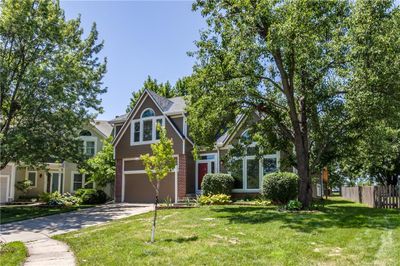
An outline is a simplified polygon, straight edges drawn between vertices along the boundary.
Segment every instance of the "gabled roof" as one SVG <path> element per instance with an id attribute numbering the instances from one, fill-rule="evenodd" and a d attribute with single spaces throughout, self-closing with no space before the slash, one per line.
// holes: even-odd
<path id="1" fill-rule="evenodd" d="M 104 120 L 93 120 L 95 121 L 91 123 L 92 125 L 93 126 L 106 138 L 110 136 L 113 128 L 111 124 L 108 121 Z"/>
<path id="2" fill-rule="evenodd" d="M 180 97 L 166 98 L 159 95 L 153 91 L 149 90 L 147 90 L 149 94 L 156 103 L 160 108 L 162 112 L 163 112 L 167 115 L 179 114 L 183 114 L 185 111 L 186 105 L 185 101 L 183 97 Z M 123 123 L 127 120 L 129 113 L 125 113 L 127 114 L 120 115 L 109 121 L 109 123 L 114 124 L 118 124 Z"/>
<path id="3" fill-rule="evenodd" d="M 182 140 L 188 140 L 193 146 L 193 142 L 181 133 L 174 125 L 168 116 L 166 111 L 170 110 L 175 104 L 178 107 L 174 107 L 173 110 L 179 110 L 179 108 L 182 108 L 182 102 L 183 98 L 182 97 L 168 98 L 163 97 L 159 95 L 153 91 L 146 89 L 144 91 L 137 101 L 135 105 L 129 113 L 119 116 L 109 122 L 112 124 L 116 124 L 123 123 L 122 127 L 113 141 L 113 145 L 116 145 L 120 140 L 122 135 L 124 134 L 129 123 L 128 123 L 132 118 L 136 112 L 138 107 L 142 104 L 142 100 L 148 95 L 153 101 L 163 114 L 166 119 L 172 126 L 176 132 Z M 177 98 L 182 98 L 182 99 Z"/>

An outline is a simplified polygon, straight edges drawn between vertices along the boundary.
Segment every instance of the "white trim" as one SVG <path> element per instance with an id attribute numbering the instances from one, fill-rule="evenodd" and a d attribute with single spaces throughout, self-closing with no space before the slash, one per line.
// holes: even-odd
<path id="1" fill-rule="evenodd" d="M 121 194 L 121 202 L 125 202 L 125 159 L 123 159 L 122 162 L 122 177 Z"/>
<path id="2" fill-rule="evenodd" d="M 165 126 L 165 117 L 163 116 L 154 116 L 150 117 L 143 118 L 137 119 L 135 119 L 130 122 L 131 126 L 129 127 L 131 128 L 130 133 L 130 145 L 133 146 L 149 144 L 155 143 L 159 141 L 159 139 L 156 139 L 157 129 L 157 120 L 162 120 L 162 126 L 166 127 Z M 143 141 L 144 125 L 143 125 L 145 121 L 152 121 L 152 140 Z M 135 123 L 139 123 L 139 140 L 138 142 L 134 142 L 135 127 Z M 152 108 L 148 108 L 144 110 L 151 109 Z"/>
<path id="3" fill-rule="evenodd" d="M 29 186 L 32 188 L 37 188 L 38 171 L 36 170 L 26 170 L 25 176 L 25 180 L 29 180 L 28 177 L 29 177 L 29 173 L 34 173 L 35 175 L 35 185 L 33 186 Z"/>
<path id="4" fill-rule="evenodd" d="M 112 144 L 115 146 L 117 145 L 127 129 L 130 124 L 130 122 L 132 119 L 136 114 L 149 94 L 148 95 L 147 90 L 144 91 L 147 93 L 143 93 L 139 98 L 136 104 L 132 109 L 126 119 Z M 139 104 L 136 109 L 136 105 L 138 104 L 139 102 Z"/>
<path id="5" fill-rule="evenodd" d="M 15 187 L 16 171 L 16 166 L 15 164 L 11 164 L 12 169 L 11 172 L 11 177 L 10 192 L 10 196 L 9 200 L 12 201 L 14 200 L 15 194 Z"/>
<path id="6" fill-rule="evenodd" d="M 10 196 L 9 198 L 10 182 L 10 175 L 0 175 L 0 179 L 1 177 L 5 177 L 7 178 L 6 193 L 5 202 L 9 202 Z"/>
<path id="7" fill-rule="evenodd" d="M 201 192 L 200 188 L 199 190 L 198 177 L 198 165 L 201 163 L 207 163 L 207 173 L 211 173 L 211 163 L 214 162 L 214 172 L 217 173 L 218 173 L 217 169 L 218 155 L 217 153 L 202 153 L 204 154 L 199 154 L 199 157 L 204 156 L 212 155 L 215 157 L 212 159 L 204 159 L 196 160 L 195 165 L 195 191 L 197 194 Z"/>
<path id="8" fill-rule="evenodd" d="M 65 191 L 66 178 L 65 169 L 66 171 L 65 167 L 65 163 L 64 161 L 63 174 L 63 182 L 62 193 L 66 192 Z"/>

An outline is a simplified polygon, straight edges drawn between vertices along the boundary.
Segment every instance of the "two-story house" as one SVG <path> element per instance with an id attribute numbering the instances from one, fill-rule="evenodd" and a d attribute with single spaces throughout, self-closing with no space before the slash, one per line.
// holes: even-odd
<path id="1" fill-rule="evenodd" d="M 259 157 L 255 155 L 252 148 L 248 148 L 244 156 L 236 159 L 232 169 L 226 169 L 223 159 L 234 142 L 246 137 L 247 133 L 245 120 L 250 118 L 241 117 L 237 119 L 237 123 L 234 129 L 228 131 L 222 136 L 217 139 L 213 149 L 200 151 L 198 158 L 195 160 L 192 153 L 193 149 L 193 142 L 190 138 L 190 130 L 186 124 L 185 102 L 182 97 L 166 98 L 162 97 L 150 90 L 145 90 L 130 113 L 116 118 L 109 122 L 114 125 L 114 153 L 116 164 L 115 198 L 116 202 L 152 202 L 154 198 L 154 190 L 147 178 L 140 156 L 151 152 L 150 144 L 158 141 L 158 136 L 155 124 L 160 123 L 167 129 L 167 136 L 173 140 L 173 146 L 177 163 L 175 168 L 161 183 L 160 199 L 164 200 L 168 197 L 176 202 L 188 196 L 200 193 L 203 176 L 208 173 L 229 172 L 235 179 L 235 187 L 232 192 L 234 196 L 255 195 L 259 193 L 262 185 L 262 179 L 265 174 L 279 169 L 281 153 L 279 151 Z"/>
<path id="2" fill-rule="evenodd" d="M 66 162 L 59 163 L 53 162 L 46 164 L 45 169 L 30 168 L 21 164 L 9 163 L 0 173 L 0 203 L 16 201 L 22 196 L 35 197 L 44 192 L 53 192 L 58 191 L 61 193 L 67 192 L 74 193 L 77 189 L 85 187 L 92 187 L 93 183 L 88 182 L 88 177 L 79 173 L 76 163 Z M 82 149 L 84 153 L 90 157 L 93 156 L 102 149 L 103 144 L 103 140 L 110 136 L 112 131 L 112 126 L 106 121 L 96 120 L 80 132 L 80 138 L 82 141 Z M 32 185 L 28 192 L 25 194 L 15 188 L 15 184 L 26 179 L 30 180 Z M 107 194 L 112 197 L 114 192 L 108 187 L 104 189 Z"/>

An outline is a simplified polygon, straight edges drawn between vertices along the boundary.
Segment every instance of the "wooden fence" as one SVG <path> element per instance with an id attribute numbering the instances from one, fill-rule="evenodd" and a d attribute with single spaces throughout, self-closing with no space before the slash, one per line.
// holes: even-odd
<path id="1" fill-rule="evenodd" d="M 350 200 L 356 202 L 365 204 L 371 207 L 378 208 L 396 208 L 400 209 L 400 186 L 357 186 L 355 187 L 342 187 L 342 197 Z"/>

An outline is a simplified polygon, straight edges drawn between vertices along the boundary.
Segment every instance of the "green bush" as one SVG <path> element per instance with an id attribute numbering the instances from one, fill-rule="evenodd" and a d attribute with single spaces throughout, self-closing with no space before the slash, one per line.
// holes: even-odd
<path id="1" fill-rule="evenodd" d="M 91 189 L 78 189 L 75 194 L 75 196 L 81 198 L 83 204 L 102 204 L 106 202 L 107 200 L 107 196 L 105 192 L 101 190 Z"/>
<path id="2" fill-rule="evenodd" d="M 264 176 L 262 192 L 262 195 L 266 198 L 274 202 L 274 203 L 285 204 L 292 200 L 297 198 L 298 192 L 298 181 L 299 177 L 296 174 L 287 172 L 274 172 L 276 173 L 271 173 Z"/>
<path id="3" fill-rule="evenodd" d="M 57 207 L 67 207 L 79 205 L 82 201 L 79 197 L 74 196 L 67 192 L 68 193 L 60 194 L 57 190 L 56 192 L 50 193 L 43 193 L 41 196 L 41 200 L 45 202 L 50 206 Z"/>
<path id="4" fill-rule="evenodd" d="M 199 205 L 222 205 L 226 204 L 231 203 L 231 197 L 230 195 L 222 194 L 217 194 L 215 195 L 208 195 L 210 196 L 204 195 L 200 196 L 197 201 Z"/>
<path id="5" fill-rule="evenodd" d="M 204 195 L 209 195 L 224 194 L 228 195 L 231 194 L 231 190 L 233 189 L 234 183 L 234 179 L 231 175 L 227 174 L 224 174 L 216 173 L 214 174 L 206 174 L 204 177 L 201 185 L 202 189 Z"/>
<path id="6" fill-rule="evenodd" d="M 300 201 L 296 200 L 290 200 L 286 206 L 286 209 L 290 211 L 297 211 L 302 209 L 302 203 Z"/>

